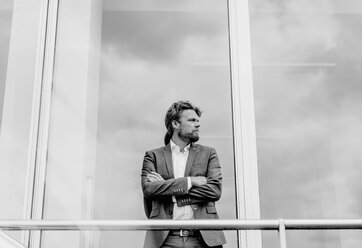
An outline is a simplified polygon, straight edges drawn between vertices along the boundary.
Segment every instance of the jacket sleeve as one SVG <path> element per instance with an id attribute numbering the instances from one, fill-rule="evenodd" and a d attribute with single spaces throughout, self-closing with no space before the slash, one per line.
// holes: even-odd
<path id="1" fill-rule="evenodd" d="M 192 187 L 186 195 L 178 196 L 176 198 L 178 206 L 181 206 L 201 203 L 212 202 L 219 200 L 221 196 L 222 186 L 222 178 L 221 169 L 218 157 L 216 152 L 214 148 L 211 148 L 208 161 L 207 168 L 207 172 L 205 176 L 207 179 L 207 183 L 203 185 L 196 187 Z"/>
<path id="2" fill-rule="evenodd" d="M 175 178 L 170 178 L 163 181 L 150 182 L 147 178 L 147 174 L 154 171 L 160 174 L 157 170 L 156 159 L 156 155 L 152 152 L 146 152 L 144 157 L 142 170 L 141 177 L 142 188 L 145 199 L 156 199 L 175 196 L 179 195 L 183 195 L 188 193 L 187 178 L 185 177 L 174 179 Z"/>

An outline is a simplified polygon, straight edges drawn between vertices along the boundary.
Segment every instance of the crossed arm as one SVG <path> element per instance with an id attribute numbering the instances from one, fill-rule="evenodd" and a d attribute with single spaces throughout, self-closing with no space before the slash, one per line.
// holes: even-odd
<path id="1" fill-rule="evenodd" d="M 206 177 L 202 176 L 199 176 L 195 177 L 190 177 L 191 182 L 191 186 L 195 187 L 203 185 L 207 183 L 207 181 Z M 150 182 L 165 181 L 162 177 L 161 175 L 154 171 L 151 171 L 147 174 L 146 175 L 147 178 Z"/>
<path id="2" fill-rule="evenodd" d="M 187 181 L 187 177 L 166 179 L 156 172 L 156 168 L 155 163 L 156 159 L 154 154 L 147 152 L 144 158 L 142 172 L 142 187 L 145 197 L 149 199 L 160 199 L 175 196 L 179 206 L 213 201 L 217 201 L 221 195 L 221 183 L 222 179 L 220 165 L 217 156 L 216 151 L 212 148 L 207 163 L 207 171 L 205 176 L 190 176 L 191 184 L 191 188 L 188 188 Z"/>

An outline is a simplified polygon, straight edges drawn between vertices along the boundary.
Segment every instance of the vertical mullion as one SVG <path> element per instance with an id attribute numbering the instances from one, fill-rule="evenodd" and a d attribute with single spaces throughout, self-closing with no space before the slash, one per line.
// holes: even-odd
<path id="1" fill-rule="evenodd" d="M 235 160 L 237 203 L 237 215 L 238 219 L 260 219 L 259 191 L 258 182 L 256 143 L 255 118 L 252 71 L 250 31 L 248 0 L 228 0 L 229 16 L 230 56 L 231 68 L 232 96 L 233 116 Z M 261 231 L 239 231 L 239 247 L 261 247 Z"/>
<path id="2" fill-rule="evenodd" d="M 284 220 L 280 219 L 279 222 L 279 234 L 280 248 L 287 248 L 286 239 L 286 232 Z"/>
<path id="3" fill-rule="evenodd" d="M 54 66 L 56 35 L 57 24 L 58 0 L 45 0 L 47 3 L 47 11 L 45 37 L 45 47 L 42 68 L 43 66 L 39 102 L 39 107 L 38 124 L 35 159 L 33 195 L 31 218 L 34 219 L 43 219 L 43 214 L 45 185 L 46 169 L 47 159 L 50 113 L 52 89 Z M 33 231 L 30 236 L 30 243 L 29 247 L 34 248 L 40 248 L 41 240 L 41 231 Z"/>

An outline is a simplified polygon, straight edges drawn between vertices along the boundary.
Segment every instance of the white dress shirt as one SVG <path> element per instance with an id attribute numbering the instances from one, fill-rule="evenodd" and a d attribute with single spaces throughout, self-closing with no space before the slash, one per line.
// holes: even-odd
<path id="1" fill-rule="evenodd" d="M 184 177 L 188 155 L 189 155 L 190 143 L 189 145 L 185 147 L 183 151 L 180 151 L 180 148 L 171 140 L 170 142 L 172 154 L 172 158 L 174 174 L 174 178 L 179 178 Z M 174 196 L 173 198 L 174 205 L 173 210 L 173 219 L 178 220 L 185 220 L 194 219 L 192 207 L 190 205 L 180 206 L 182 207 L 177 206 L 176 200 Z M 187 178 L 188 184 L 188 189 L 192 188 L 191 187 L 191 181 L 190 177 Z"/>

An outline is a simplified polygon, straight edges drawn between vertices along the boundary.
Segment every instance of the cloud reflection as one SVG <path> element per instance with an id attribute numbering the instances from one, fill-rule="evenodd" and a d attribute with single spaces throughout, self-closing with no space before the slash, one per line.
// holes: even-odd
<path id="1" fill-rule="evenodd" d="M 103 18 L 101 72 L 97 159 L 97 166 L 95 210 L 99 218 L 144 219 L 140 181 L 140 172 L 145 151 L 163 145 L 163 136 L 166 129 L 163 123 L 165 112 L 172 102 L 179 100 L 189 100 L 200 106 L 204 112 L 201 121 L 201 136 L 200 143 L 216 147 L 222 164 L 225 181 L 223 194 L 219 209 L 222 218 L 235 218 L 233 157 L 232 136 L 229 62 L 227 11 L 222 12 L 149 11 L 104 11 Z M 232 235 L 230 243 L 237 239 Z M 130 238 L 123 237 L 123 243 Z"/>
<path id="2" fill-rule="evenodd" d="M 360 38 L 361 19 L 360 15 L 338 14 L 344 9 L 338 9 L 339 4 L 332 1 L 254 1 L 251 28 L 257 129 L 262 218 L 361 218 L 360 185 L 362 155 L 359 150 L 362 145 L 362 111 L 361 56 L 357 51 L 361 51 Z M 352 238 L 343 233 L 325 234 L 319 233 L 296 235 L 292 247 L 304 247 L 300 241 L 302 236 L 310 242 L 311 247 L 340 247 L 340 242 L 344 243 Z M 360 242 L 359 236 L 353 236 L 354 242 Z"/>

